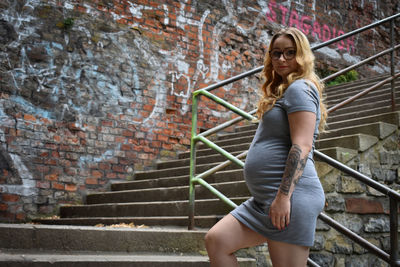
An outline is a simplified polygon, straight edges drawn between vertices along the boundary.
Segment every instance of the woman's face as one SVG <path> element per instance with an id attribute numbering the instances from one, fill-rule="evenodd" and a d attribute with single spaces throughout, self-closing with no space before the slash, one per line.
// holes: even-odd
<path id="1" fill-rule="evenodd" d="M 296 60 L 296 46 L 294 42 L 291 38 L 282 35 L 275 39 L 270 54 L 271 59 L 273 68 L 276 73 L 281 76 L 284 82 L 287 82 L 287 76 L 298 69 L 298 64 Z"/>

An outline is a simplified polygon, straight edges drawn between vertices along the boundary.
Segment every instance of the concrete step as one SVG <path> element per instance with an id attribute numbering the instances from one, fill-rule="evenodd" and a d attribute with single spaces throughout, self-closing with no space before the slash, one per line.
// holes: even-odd
<path id="1" fill-rule="evenodd" d="M 185 229 L 173 228 L 169 229 L 165 228 L 152 228 L 106 227 L 46 225 L 20 224 L 0 224 L 0 249 L 42 250 L 67 251 L 76 251 L 131 252 L 135 253 L 139 252 L 188 253 L 198 254 L 205 250 L 203 238 L 206 232 L 205 230 L 190 231 Z"/>
<path id="2" fill-rule="evenodd" d="M 390 106 L 386 106 L 388 107 L 372 108 L 374 109 L 362 110 L 358 111 L 347 114 L 333 115 L 335 114 L 330 115 L 327 120 L 328 126 L 332 123 L 335 122 L 341 121 L 354 119 L 358 118 L 359 119 L 363 117 L 372 116 L 377 114 L 388 113 L 392 111 Z"/>
<path id="3" fill-rule="evenodd" d="M 189 207 L 189 203 L 188 200 L 180 200 L 176 201 L 160 201 L 142 202 L 120 203 L 86 205 L 64 206 L 60 206 L 60 217 L 63 218 L 86 217 L 136 217 L 183 216 L 187 216 Z M 202 216 L 211 214 L 216 215 L 224 215 L 230 212 L 231 210 L 230 206 L 215 198 L 213 199 L 202 199 L 196 200 L 196 215 Z M 248 197 L 234 197 L 230 199 L 237 204 L 239 204 L 248 199 Z"/>
<path id="4" fill-rule="evenodd" d="M 88 266 L 158 266 L 162 267 L 189 266 L 210 266 L 203 241 L 206 230 L 189 231 L 185 229 L 171 228 L 144 228 L 140 229 L 125 227 L 104 227 L 43 225 L 21 224 L 0 224 L 0 266 Z M 248 258 L 239 258 L 240 266 L 255 267 L 255 260 Z"/>
<path id="5" fill-rule="evenodd" d="M 88 205 L 94 204 L 111 203 L 123 203 L 145 201 L 143 202 L 152 201 L 160 201 L 183 200 L 187 200 L 189 197 L 189 187 L 188 184 L 185 186 L 162 188 L 154 188 L 131 190 L 111 192 L 95 193 L 88 195 L 86 201 Z M 236 197 L 249 196 L 249 192 L 244 181 L 231 181 L 233 182 L 218 183 L 210 184 L 225 195 L 231 197 Z M 196 199 L 202 199 L 213 198 L 213 194 L 207 189 L 199 185 L 195 189 Z"/>
<path id="6" fill-rule="evenodd" d="M 248 136 L 234 137 L 227 139 L 214 141 L 215 144 L 221 147 L 225 147 L 233 145 L 239 145 L 245 143 L 251 143 L 253 139 L 254 135 L 246 135 Z M 202 143 L 196 148 L 199 150 L 207 149 L 208 147 L 208 146 Z"/>
<path id="7" fill-rule="evenodd" d="M 35 223 L 53 225 L 71 225 L 92 226 L 101 224 L 106 226 L 108 225 L 123 224 L 133 224 L 139 227 L 145 227 L 149 226 L 154 227 L 168 227 L 175 226 L 187 228 L 188 224 L 188 215 L 185 216 L 171 216 L 137 217 L 88 217 L 66 218 L 48 218 L 36 219 L 32 221 Z M 200 228 L 209 229 L 223 217 L 223 215 L 209 215 L 205 216 L 195 216 L 195 223 L 196 227 Z"/>
<path id="8" fill-rule="evenodd" d="M 352 85 L 340 88 L 326 88 L 325 92 L 327 97 L 325 98 L 328 102 L 332 100 L 342 99 L 346 99 L 373 86 L 379 82 L 383 80 L 382 78 L 382 80 L 366 83 L 357 84 L 357 83 Z M 367 95 L 371 94 L 375 94 L 378 95 L 383 93 L 384 92 L 390 92 L 391 88 L 391 85 L 392 84 L 388 83 L 372 91 L 368 94 Z M 396 81 L 398 82 L 395 82 L 395 88 L 398 88 L 400 85 L 400 81 Z"/>
<path id="9" fill-rule="evenodd" d="M 369 83 L 371 84 L 352 86 L 354 87 L 343 88 L 342 90 L 338 91 L 332 91 L 328 93 L 327 92 L 326 103 L 330 104 L 331 102 L 335 102 L 344 100 L 353 96 L 375 85 L 377 83 Z M 360 98 L 361 99 L 367 97 L 377 96 L 381 95 L 385 95 L 389 97 L 390 98 L 391 87 L 390 83 L 381 87 L 369 92 L 369 93 Z M 400 82 L 395 83 L 395 89 L 398 89 L 400 86 Z"/>
<path id="10" fill-rule="evenodd" d="M 320 149 L 319 151 L 324 154 L 330 157 L 343 163 L 346 163 L 357 156 L 358 155 L 358 151 L 357 150 L 340 147 L 332 147 L 328 148 Z M 315 161 L 319 161 L 316 157 L 315 160 Z"/>
<path id="11" fill-rule="evenodd" d="M 373 123 L 378 122 L 383 122 L 400 126 L 400 111 L 395 111 L 393 112 L 391 111 L 389 112 L 373 114 L 368 116 L 352 118 L 353 119 L 342 120 L 331 122 L 328 125 L 328 129 L 326 130 L 332 130 L 340 128 L 350 127 L 358 125 Z"/>
<path id="12" fill-rule="evenodd" d="M 254 129 L 252 129 L 245 131 L 241 131 L 236 133 L 226 134 L 222 134 L 218 136 L 218 140 L 225 140 L 233 138 L 237 138 L 250 136 L 254 136 L 257 128 L 255 126 Z"/>
<path id="13" fill-rule="evenodd" d="M 9 251 L 3 252 L 0 256 L 0 265 L 3 266 L 17 267 L 21 266 L 40 267 L 54 267 L 91 267 L 89 266 L 98 267 L 114 267 L 179 267 L 177 266 L 186 267 L 204 267 L 209 266 L 209 262 L 208 257 L 204 256 L 186 255 L 167 255 L 149 254 L 121 253 L 83 253 L 60 252 L 48 251 L 29 251 Z M 250 265 L 242 265 L 245 266 L 252 266 Z"/>
<path id="14" fill-rule="evenodd" d="M 359 86 L 368 84 L 375 83 L 389 77 L 389 75 L 385 74 L 383 75 L 379 75 L 367 78 L 365 78 L 355 81 L 344 83 L 337 85 L 333 86 L 325 87 L 325 92 L 330 93 L 330 94 L 336 92 L 334 91 L 347 90 L 347 88 L 350 88 L 355 86 Z"/>
<path id="15" fill-rule="evenodd" d="M 328 115 L 332 116 L 336 116 L 344 114 L 359 112 L 361 110 L 368 110 L 378 108 L 386 107 L 390 107 L 391 109 L 391 99 L 388 97 L 381 96 L 377 96 L 372 99 L 370 98 L 366 98 L 359 101 L 355 101 L 351 103 L 350 103 L 345 106 L 334 111 L 330 114 Z M 400 94 L 396 101 L 400 102 Z M 333 105 L 328 107 L 328 108 L 333 106 Z"/>
<path id="16" fill-rule="evenodd" d="M 329 138 L 338 137 L 347 135 L 351 135 L 359 133 L 366 134 L 378 137 L 380 139 L 384 138 L 395 132 L 398 127 L 397 125 L 385 123 L 386 122 L 375 122 L 373 123 L 365 124 L 348 127 L 331 130 L 324 132 L 319 135 L 319 139 L 321 140 Z"/>
<path id="17" fill-rule="evenodd" d="M 234 152 L 241 152 L 249 149 L 250 143 L 243 143 L 245 144 L 235 145 L 231 145 L 223 147 L 226 151 L 231 153 Z M 197 156 L 207 156 L 219 153 L 214 150 L 210 149 L 200 149 L 195 151 L 197 151 Z M 189 158 L 190 156 L 190 152 L 183 152 L 180 154 L 180 158 Z"/>
<path id="18" fill-rule="evenodd" d="M 135 180 L 150 179 L 166 177 L 171 176 L 171 174 L 176 176 L 189 175 L 190 171 L 190 166 L 183 166 L 181 167 L 177 167 L 165 169 L 157 170 L 143 171 L 139 171 L 135 172 L 134 178 Z M 196 165 L 196 169 L 197 173 L 201 173 L 221 163 L 222 162 L 210 162 L 212 163 L 202 164 Z M 214 150 L 210 149 L 206 149 L 204 150 L 200 150 L 198 154 L 203 154 L 203 156 L 214 156 L 220 154 Z M 238 148 L 233 147 L 231 152 L 235 152 L 234 149 L 237 152 L 241 152 L 244 150 L 238 150 L 243 147 L 248 148 L 249 144 L 244 144 L 244 146 L 238 144 Z M 230 164 L 224 169 L 236 169 L 241 167 L 235 164 Z"/>
<path id="19" fill-rule="evenodd" d="M 362 152 L 366 150 L 379 141 L 377 137 L 369 135 L 361 134 L 353 134 L 355 135 L 350 135 L 338 137 L 329 138 L 321 140 L 316 141 L 316 147 L 317 149 L 333 147 L 337 146 L 340 147 L 347 148 L 355 150 Z"/>
<path id="20" fill-rule="evenodd" d="M 181 186 L 188 185 L 189 181 L 189 175 L 185 175 L 183 176 L 158 178 L 152 179 L 146 179 L 134 181 L 124 182 L 117 182 L 112 184 L 111 187 L 112 191 L 132 190 L 139 189 L 149 188 L 166 187 Z M 232 170 L 226 170 L 218 172 L 207 177 L 206 181 L 210 183 L 226 182 L 233 181 L 243 180 L 242 171 L 241 169 L 234 169 Z"/>
<path id="21" fill-rule="evenodd" d="M 173 160 L 161 162 L 157 163 L 157 169 L 160 170 L 160 169 L 173 168 L 179 167 L 190 166 L 190 158 L 182 158 L 184 159 Z M 212 162 L 222 162 L 228 159 L 220 154 L 214 154 L 216 155 L 208 156 L 197 156 L 196 159 L 196 164 L 206 164 Z M 237 156 L 236 155 L 240 154 L 240 152 L 234 152 L 230 154 Z"/>

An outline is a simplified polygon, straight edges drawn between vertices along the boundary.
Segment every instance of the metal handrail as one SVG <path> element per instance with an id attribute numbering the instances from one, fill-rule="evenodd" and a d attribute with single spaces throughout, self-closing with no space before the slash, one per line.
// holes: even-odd
<path id="1" fill-rule="evenodd" d="M 205 181 L 204 178 L 224 168 L 233 162 L 243 167 L 244 163 L 240 159 L 245 157 L 248 151 L 246 151 L 235 157 L 212 142 L 207 139 L 206 137 L 230 126 L 244 119 L 251 120 L 255 119 L 252 115 L 257 111 L 255 110 L 248 113 L 237 108 L 226 101 L 210 93 L 210 91 L 259 72 L 264 68 L 262 66 L 193 92 L 191 144 L 190 157 L 189 217 L 189 229 L 194 228 L 194 183 L 197 183 L 205 187 L 227 204 L 233 208 L 238 206 L 228 198 Z M 338 231 L 343 233 L 365 248 L 369 250 L 385 261 L 390 262 L 391 266 L 400 266 L 400 262 L 397 260 L 398 248 L 398 239 L 397 235 L 398 223 L 398 201 L 400 201 L 400 194 L 393 190 L 356 171 L 316 150 L 313 153 L 322 160 L 338 169 L 347 173 L 353 177 L 383 193 L 390 197 L 390 237 L 391 249 L 390 254 L 386 253 L 324 214 L 320 213 L 319 218 L 327 223 Z M 392 92 L 392 109 L 395 110 L 395 101 L 394 80 L 400 76 L 400 73 L 394 74 L 394 51 L 400 47 L 400 45 L 394 45 L 394 19 L 400 17 L 400 13 L 395 15 L 342 35 L 321 44 L 311 47 L 312 51 L 342 40 L 369 29 L 390 21 L 391 39 L 391 48 L 383 51 L 371 57 L 327 77 L 321 80 L 324 82 L 386 54 L 391 52 L 391 77 L 384 80 L 348 99 L 336 105 L 328 110 L 329 113 L 380 87 L 386 83 L 391 82 Z M 238 117 L 197 135 L 197 122 L 198 98 L 202 95 L 220 104 L 239 115 Z M 196 142 L 201 141 L 221 154 L 229 159 L 228 160 L 199 175 L 195 176 L 195 164 Z M 309 258 L 308 263 L 313 266 L 319 266 Z"/>

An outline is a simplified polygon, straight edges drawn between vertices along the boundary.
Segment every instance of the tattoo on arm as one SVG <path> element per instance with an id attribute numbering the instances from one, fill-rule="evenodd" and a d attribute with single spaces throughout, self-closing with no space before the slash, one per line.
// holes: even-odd
<path id="1" fill-rule="evenodd" d="M 292 186 L 293 182 L 295 186 L 296 185 L 299 179 L 302 174 L 306 164 L 308 155 L 307 155 L 302 159 L 301 157 L 302 151 L 299 145 L 294 144 L 291 148 L 289 152 L 284 173 L 282 179 L 281 185 L 280 186 L 280 190 L 283 194 L 288 195 Z"/>

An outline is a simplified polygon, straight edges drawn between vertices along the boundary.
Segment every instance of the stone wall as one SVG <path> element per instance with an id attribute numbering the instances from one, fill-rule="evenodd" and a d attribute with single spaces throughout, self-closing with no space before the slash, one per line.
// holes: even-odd
<path id="1" fill-rule="evenodd" d="M 377 247 L 387 252 L 390 250 L 389 198 L 376 190 L 339 171 L 322 162 L 316 162 L 317 170 L 326 195 L 326 205 L 324 209 L 324 213 Z M 321 266 L 338 267 L 344 266 L 349 267 L 386 267 L 387 263 L 343 235 L 320 220 L 318 220 L 315 241 L 310 253 L 310 258 Z M 350 155 L 343 155 L 342 160 L 345 164 L 353 168 L 396 191 L 400 192 L 400 156 L 399 135 L 399 127 L 395 132 L 385 137 L 362 153 Z M 241 250 L 237 252 L 238 256 L 257 258 L 257 267 L 272 267 L 267 245 L 263 245 Z"/>
<path id="2" fill-rule="evenodd" d="M 191 92 L 261 65 L 270 38 L 276 29 L 285 26 L 296 26 L 305 32 L 314 45 L 400 11 L 397 1 L 326 1 L 234 1 L 230 0 L 216 1 L 162 1 L 154 0 L 126 1 L 99 0 L 75 1 L 6 0 L 0 2 L 0 194 L 0 221 L 23 221 L 35 216 L 56 214 L 58 204 L 79 203 L 89 191 L 105 190 L 111 181 L 131 179 L 135 171 L 153 168 L 157 160 L 173 158 L 181 151 L 186 150 L 190 142 L 191 112 Z M 380 28 L 323 49 L 318 55 L 319 69 L 334 69 L 353 63 L 382 48 L 388 42 L 387 25 Z M 252 110 L 257 99 L 257 90 L 260 80 L 256 76 L 216 90 L 216 94 L 242 109 Z M 204 99 L 200 105 L 199 128 L 207 129 L 232 117 L 232 113 Z M 382 73 L 388 70 L 386 62 L 365 67 L 363 73 Z"/>
<path id="3" fill-rule="evenodd" d="M 329 170 L 324 162 L 318 172 L 327 172 L 321 180 L 326 196 L 326 204 L 324 213 L 384 251 L 390 251 L 389 198 L 376 190 L 335 169 Z M 321 221 L 318 222 L 316 240 L 311 252 L 311 258 L 318 262 L 321 266 L 389 266 L 385 262 L 341 234 Z M 399 129 L 355 157 L 345 163 L 352 168 L 398 192 L 400 191 L 400 182 L 399 178 L 400 162 Z"/>

